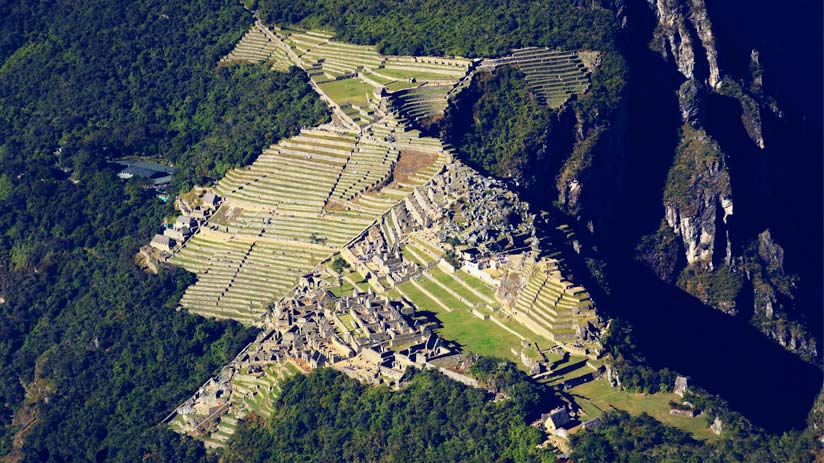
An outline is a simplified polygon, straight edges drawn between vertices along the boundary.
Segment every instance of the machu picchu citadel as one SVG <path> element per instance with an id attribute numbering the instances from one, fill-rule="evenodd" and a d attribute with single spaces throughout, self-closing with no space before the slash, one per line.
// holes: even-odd
<path id="1" fill-rule="evenodd" d="M 328 365 L 364 382 L 397 386 L 407 366 L 434 368 L 475 387 L 478 382 L 461 373 L 462 348 L 442 333 L 432 313 L 454 318 L 506 346 L 504 354 L 544 381 L 587 381 L 600 371 L 600 338 L 604 325 L 587 290 L 569 279 L 558 246 L 536 232 L 536 217 L 504 182 L 480 174 L 457 159 L 451 147 L 422 131 L 424 124 L 442 117 L 451 97 L 467 87 L 475 75 L 508 65 L 519 69 L 540 102 L 555 109 L 588 89 L 590 69 L 597 64 L 597 53 L 530 48 L 517 49 L 504 58 L 480 59 L 380 55 L 374 47 L 337 42 L 328 33 L 267 25 L 258 21 L 217 65 L 258 64 L 279 72 L 295 67 L 305 71 L 312 87 L 331 108 L 333 121 L 318 127 L 304 127 L 297 136 L 280 140 L 263 151 L 251 165 L 231 170 L 214 186 L 176 203 L 182 215 L 152 240 L 149 250 L 161 264 L 180 266 L 197 275 L 197 281 L 185 290 L 179 308 L 206 317 L 230 319 L 262 329 L 257 339 L 164 420 L 175 430 L 202 439 L 208 447 L 222 447 L 242 419 L 251 413 L 267 417 L 283 378 Z M 552 378 L 560 355 L 590 372 L 579 376 Z"/>

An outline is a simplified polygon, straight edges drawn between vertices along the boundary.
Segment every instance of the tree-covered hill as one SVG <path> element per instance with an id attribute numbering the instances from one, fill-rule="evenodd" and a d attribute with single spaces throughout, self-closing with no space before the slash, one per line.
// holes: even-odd
<path id="1" fill-rule="evenodd" d="M 815 456 L 815 441 L 809 435 L 799 439 L 798 432 L 778 436 L 766 435 L 739 430 L 734 437 L 710 444 L 697 441 L 683 431 L 663 425 L 646 414 L 634 418 L 623 411 L 607 415 L 602 426 L 593 432 L 579 433 L 574 436 L 572 441 L 574 449 L 570 458 L 579 463 L 750 463 L 775 462 L 796 463 L 811 462 Z"/>
<path id="2" fill-rule="evenodd" d="M 171 210 L 135 180 L 120 181 L 105 161 L 125 155 L 151 156 L 179 164 L 177 186 L 206 182 L 222 175 L 230 166 L 248 163 L 266 144 L 327 119 L 327 111 L 300 73 L 275 74 L 262 67 L 219 69 L 215 65 L 254 20 L 238 3 L 207 0 L 190 2 L 101 0 L 81 3 L 60 1 L 4 2 L 0 7 L 0 265 L 0 455 L 15 461 L 197 461 L 205 455 L 202 446 L 157 426 L 169 411 L 233 356 L 252 333 L 233 323 L 219 323 L 173 310 L 191 277 L 180 271 L 146 274 L 133 262 L 138 247 L 147 242 Z"/>
<path id="3" fill-rule="evenodd" d="M 149 1 L 125 4 L 112 0 L 100 0 L 79 5 L 69 2 L 20 2 L 11 6 L 18 18 L 9 27 L 27 26 L 15 32 L 26 38 L 2 64 L 0 71 L 0 135 L 4 147 L 3 164 L 9 167 L 36 162 L 63 167 L 74 167 L 74 158 L 53 154 L 58 147 L 80 143 L 95 146 L 95 157 L 133 155 L 159 156 L 182 165 L 182 182 L 203 182 L 223 175 L 228 166 L 248 163 L 265 145 L 293 132 L 302 125 L 314 124 L 325 117 L 326 108 L 304 82 L 303 75 L 270 73 L 262 69 L 216 69 L 216 64 L 252 22 L 253 17 L 240 6 L 213 0 L 185 3 Z M 232 137 L 234 143 L 219 142 Z"/>
<path id="4" fill-rule="evenodd" d="M 507 54 L 511 48 L 534 46 L 570 49 L 616 50 L 614 35 L 617 24 L 611 11 L 604 9 L 595 9 L 569 1 L 534 2 L 526 0 L 494 0 L 479 2 L 445 2 L 434 0 L 326 0 L 318 1 L 302 0 L 287 2 L 280 0 L 257 0 L 258 8 L 264 21 L 274 24 L 298 24 L 308 27 L 320 27 L 334 30 L 342 40 L 363 44 L 377 44 L 380 52 L 387 54 L 480 57 L 494 57 Z"/>
<path id="5" fill-rule="evenodd" d="M 536 406 L 526 395 L 516 393 L 534 387 L 522 377 L 510 385 L 516 398 L 495 403 L 486 391 L 467 387 L 431 370 L 417 373 L 400 392 L 383 387 L 370 387 L 330 369 L 322 369 L 308 376 L 298 375 L 285 384 L 276 404 L 277 411 L 269 421 L 260 420 L 246 423 L 230 441 L 222 458 L 225 463 L 258 462 L 425 462 L 555 462 L 552 452 L 535 448 L 541 441 L 540 432 L 524 423 L 523 409 Z"/>
<path id="6" fill-rule="evenodd" d="M 152 275 L 135 266 L 134 257 L 172 210 L 134 180 L 120 181 L 106 161 L 123 156 L 148 156 L 176 165 L 175 191 L 218 179 L 231 167 L 248 163 L 268 144 L 329 119 L 328 111 L 300 72 L 274 73 L 262 66 L 216 67 L 217 63 L 255 19 L 239 2 L 212 0 L 90 0 L 0 1 L 0 458 L 14 462 L 133 461 L 213 461 L 200 444 L 157 425 L 180 402 L 230 359 L 254 333 L 233 323 L 211 321 L 173 310 L 192 275 L 166 269 Z M 531 46 L 600 51 L 589 91 L 558 111 L 537 108 L 515 71 L 479 78 L 451 107 L 468 108 L 464 120 L 446 118 L 443 127 L 462 155 L 490 173 L 522 179 L 536 205 L 561 212 L 597 237 L 603 224 L 618 216 L 622 248 L 635 249 L 636 240 L 622 230 L 648 218 L 659 230 L 661 199 L 650 164 L 668 173 L 670 122 L 679 119 L 674 82 L 683 78 L 648 47 L 651 38 L 666 44 L 660 29 L 627 34 L 625 2 L 494 0 L 470 2 L 379 0 L 243 0 L 269 22 L 332 29 L 341 40 L 376 45 L 382 53 L 482 56 L 502 56 L 514 47 Z M 525 384 L 511 401 L 493 402 L 483 392 L 466 388 L 430 372 L 419 373 L 402 393 L 369 388 L 328 370 L 291 380 L 272 420 L 246 423 L 223 455 L 226 461 L 535 461 L 551 457 L 534 449 L 541 436 L 523 423 L 537 408 L 535 391 Z M 714 443 L 705 445 L 649 419 L 614 415 L 600 431 L 575 438 L 575 461 L 810 461 L 815 443 L 811 430 L 770 437 L 741 419 L 724 415 L 728 430 Z M 673 371 L 650 369 L 618 322 L 606 344 L 628 390 L 649 392 L 672 384 Z M 654 239 L 640 241 L 654 266 L 673 280 L 683 251 L 667 227 Z M 634 53 L 659 68 L 626 68 Z M 620 272 L 634 289 L 635 267 L 619 267 Z M 813 422 L 821 426 L 823 407 L 819 398 Z M 649 10 L 628 28 L 645 28 Z M 632 149 L 643 155 L 628 164 L 623 157 Z M 634 14 L 650 2 L 626 2 Z M 651 205 L 659 215 L 643 217 L 650 210 L 631 201 Z M 584 246 L 583 258 L 602 266 Z M 635 123 L 625 117 L 629 106 L 637 116 Z M 784 253 L 770 242 L 763 249 Z M 659 8 L 685 2 L 658 2 Z M 621 191 L 629 184 L 634 196 Z"/>
<path id="7" fill-rule="evenodd" d="M 551 110 L 537 101 L 536 97 L 529 92 L 522 72 L 507 67 L 496 71 L 494 75 L 482 74 L 475 78 L 469 87 L 456 96 L 441 125 L 444 139 L 456 148 L 459 155 L 475 168 L 498 177 L 514 177 L 523 182 L 528 190 L 536 182 L 543 182 L 548 170 L 537 166 L 548 166 L 550 159 L 548 145 L 554 119 Z"/>

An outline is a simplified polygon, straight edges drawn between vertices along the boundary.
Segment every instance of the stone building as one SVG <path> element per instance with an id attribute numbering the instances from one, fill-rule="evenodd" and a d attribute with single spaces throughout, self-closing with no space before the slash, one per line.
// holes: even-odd
<path id="1" fill-rule="evenodd" d="M 172 250 L 175 244 L 174 240 L 168 236 L 159 234 L 156 234 L 153 238 L 150 243 L 151 247 L 159 250 L 168 252 Z"/>

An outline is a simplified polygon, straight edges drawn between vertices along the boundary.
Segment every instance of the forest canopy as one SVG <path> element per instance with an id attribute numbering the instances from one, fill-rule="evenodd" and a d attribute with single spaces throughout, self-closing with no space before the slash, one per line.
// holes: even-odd
<path id="1" fill-rule="evenodd" d="M 383 54 L 488 57 L 504 55 L 512 48 L 531 46 L 572 49 L 615 50 L 613 39 L 616 23 L 611 11 L 599 8 L 577 7 L 573 1 L 555 1 L 537 2 L 526 0 L 494 0 L 479 2 L 444 2 L 436 0 L 323 0 L 319 1 L 301 0 L 287 2 L 280 0 L 258 0 L 258 9 L 264 20 L 273 24 L 296 24 L 310 28 L 333 29 L 341 40 L 362 44 L 375 44 Z"/>
<path id="2" fill-rule="evenodd" d="M 0 299 L 0 456 L 12 453 L 23 461 L 141 461 L 147 454 L 160 461 L 200 461 L 204 455 L 203 446 L 157 425 L 175 406 L 226 363 L 254 334 L 236 323 L 211 321 L 173 310 L 193 277 L 181 271 L 162 271 L 155 277 L 135 266 L 135 255 L 172 211 L 137 180 L 121 181 L 107 160 L 128 155 L 149 156 L 178 166 L 178 187 L 219 179 L 229 167 L 248 163 L 266 144 L 327 119 L 327 110 L 299 72 L 278 75 L 260 66 L 219 69 L 215 65 L 254 20 L 238 3 L 212 0 L 119 2 L 115 0 L 94 0 L 82 3 L 61 1 L 3 2 L 0 9 Z M 12 436 L 26 426 L 25 438 L 12 448 Z"/>
<path id="3" fill-rule="evenodd" d="M 494 402 L 486 391 L 467 387 L 431 370 L 416 373 L 400 391 L 393 391 L 385 387 L 370 387 L 331 369 L 323 369 L 306 376 L 298 375 L 286 382 L 276 404 L 277 411 L 269 421 L 253 420 L 244 424 L 230 440 L 223 456 L 225 463 L 266 462 L 372 462 L 376 461 L 413 463 L 438 461 L 487 463 L 494 462 L 555 462 L 552 452 L 535 448 L 542 440 L 538 430 L 527 425 L 520 408 L 509 400 Z"/>

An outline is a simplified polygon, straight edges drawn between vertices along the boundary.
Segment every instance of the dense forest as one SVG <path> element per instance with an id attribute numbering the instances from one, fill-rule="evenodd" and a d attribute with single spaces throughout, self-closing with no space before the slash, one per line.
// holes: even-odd
<path id="1" fill-rule="evenodd" d="M 530 169 L 526 166 L 540 166 L 549 164 L 548 140 L 554 118 L 551 110 L 540 103 L 527 87 L 523 73 L 507 67 L 493 73 L 478 74 L 469 87 L 457 95 L 448 110 L 440 129 L 445 140 L 457 149 L 459 155 L 480 171 L 500 177 L 515 177 L 528 184 L 525 188 L 545 177 L 545 169 Z"/>
<path id="2" fill-rule="evenodd" d="M 755 433 L 737 432 L 720 441 L 708 444 L 696 440 L 683 431 L 664 425 L 645 414 L 633 418 L 625 412 L 616 412 L 607 415 L 602 426 L 592 432 L 578 433 L 572 438 L 573 451 L 570 457 L 577 463 L 730 463 L 734 462 L 755 463 L 771 462 L 794 463 L 811 462 L 814 457 L 814 439 L 810 436 L 799 436 L 798 432 L 777 436 Z"/>
<path id="3" fill-rule="evenodd" d="M 150 156 L 180 165 L 175 185 L 182 187 L 219 178 L 229 166 L 248 163 L 267 143 L 327 119 L 327 111 L 300 73 L 276 74 L 259 67 L 216 69 L 216 63 L 253 21 L 238 3 L 207 0 L 192 2 L 123 2 L 102 0 L 89 2 L 4 2 L 0 7 L 0 37 L 0 283 L 0 456 L 11 453 L 24 461 L 139 461 L 147 455 L 162 461 L 197 461 L 204 455 L 202 446 L 156 426 L 173 407 L 232 357 L 254 334 L 234 323 L 218 323 L 173 310 L 192 277 L 181 271 L 163 271 L 158 275 L 146 274 L 134 264 L 137 248 L 148 240 L 171 210 L 136 180 L 120 181 L 106 160 L 129 155 Z M 22 440 L 13 438 L 23 428 Z"/>
<path id="4" fill-rule="evenodd" d="M 4 165 L 21 170 L 23 163 L 41 162 L 50 166 L 72 168 L 80 159 L 67 153 L 54 153 L 58 147 L 82 144 L 93 148 L 93 158 L 133 155 L 158 156 L 182 166 L 180 184 L 202 183 L 222 176 L 229 166 L 247 164 L 266 145 L 303 127 L 325 120 L 327 109 L 306 84 L 303 74 L 280 74 L 253 67 L 218 69 L 215 65 L 254 20 L 241 6 L 211 0 L 183 5 L 172 2 L 147 1 L 130 5 L 125 9 L 115 0 L 101 0 L 78 7 L 67 2 L 35 2 L 10 5 L 12 16 L 19 16 L 12 26 L 29 26 L 15 32 L 27 38 L 3 63 L 0 73 L 0 135 L 4 148 Z"/>
<path id="5" fill-rule="evenodd" d="M 535 386 L 521 378 L 513 378 L 503 390 L 513 393 L 513 398 L 495 402 L 487 391 L 467 387 L 433 371 L 415 372 L 399 392 L 383 387 L 370 387 L 330 369 L 321 369 L 308 376 L 298 375 L 285 383 L 276 405 L 276 412 L 270 420 L 253 420 L 245 424 L 230 441 L 223 456 L 225 463 L 266 462 L 430 462 L 434 461 L 490 463 L 495 462 L 555 462 L 552 452 L 536 449 L 542 440 L 539 432 L 524 422 L 524 409 L 534 408 L 533 395 L 522 393 Z"/>
<path id="6" fill-rule="evenodd" d="M 275 24 L 297 24 L 334 30 L 342 40 L 364 44 L 377 44 L 380 51 L 385 54 L 490 57 L 505 55 L 510 48 L 533 46 L 572 49 L 613 50 L 616 21 L 609 10 L 601 9 L 578 8 L 572 1 L 532 2 L 525 0 L 446 3 L 435 0 L 404 1 L 400 0 L 335 0 L 282 2 L 278 0 L 258 0 L 258 9 L 265 21 Z"/>

